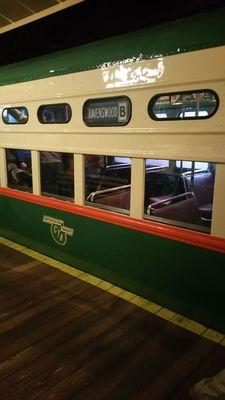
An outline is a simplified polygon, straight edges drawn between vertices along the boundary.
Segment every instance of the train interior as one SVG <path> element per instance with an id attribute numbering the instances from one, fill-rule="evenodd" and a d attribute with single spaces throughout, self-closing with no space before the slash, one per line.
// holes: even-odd
<path id="1" fill-rule="evenodd" d="M 150 220 L 202 231 L 208 233 L 211 226 L 213 197 L 215 173 L 215 164 L 206 162 L 171 160 L 145 159 L 145 166 L 144 219 Z M 85 155 L 85 189 L 86 205 L 120 213 L 129 214 L 131 189 L 131 173 L 132 161 L 129 157 L 111 156 Z M 41 184 L 42 195 L 68 201 L 74 202 L 74 168 L 73 155 L 68 153 L 40 152 Z M 7 149 L 8 183 L 9 188 L 32 192 L 32 175 L 31 152 L 26 150 Z"/>

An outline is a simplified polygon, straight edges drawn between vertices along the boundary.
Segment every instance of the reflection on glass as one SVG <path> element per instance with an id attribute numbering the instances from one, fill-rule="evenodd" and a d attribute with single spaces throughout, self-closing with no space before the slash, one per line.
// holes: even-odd
<path id="1" fill-rule="evenodd" d="M 73 154 L 66 153 L 54 152 L 43 151 L 40 152 L 41 170 L 41 191 L 42 195 L 55 197 L 64 200 L 72 201 L 74 197 L 74 169 Z"/>
<path id="2" fill-rule="evenodd" d="M 28 111 L 26 107 L 18 107 L 14 108 L 10 107 L 12 108 L 6 108 L 3 110 L 2 117 L 5 124 L 25 124 L 28 120 Z"/>
<path id="3" fill-rule="evenodd" d="M 7 167 L 8 183 L 8 187 L 15 189 L 32 192 L 32 171 L 31 154 L 31 150 L 15 149 L 7 149 L 6 152 Z"/>
<path id="4" fill-rule="evenodd" d="M 123 164 L 131 164 L 131 159 L 128 157 L 120 157 L 116 156 L 118 157 L 113 157 L 114 159 L 114 163 Z"/>
<path id="5" fill-rule="evenodd" d="M 85 155 L 85 179 L 86 199 L 89 205 L 97 206 L 109 210 L 123 212 L 130 209 L 130 193 L 131 171 L 131 159 L 126 157 L 116 157 L 89 155 Z"/>
<path id="6" fill-rule="evenodd" d="M 219 100 L 215 92 L 209 90 L 207 91 L 188 92 L 178 93 L 174 93 L 162 95 L 157 95 L 152 98 L 149 104 L 148 111 L 150 117 L 156 120 L 164 120 L 169 119 L 169 120 L 192 119 L 202 119 L 211 117 L 215 113 L 217 109 Z"/>
<path id="7" fill-rule="evenodd" d="M 146 162 L 145 187 L 145 217 L 158 221 L 187 228 L 200 230 L 206 232 L 210 232 L 212 213 L 214 184 L 215 170 L 215 164 L 211 163 L 191 161 L 165 160 L 158 160 L 157 166 L 154 160 L 148 159 Z"/>

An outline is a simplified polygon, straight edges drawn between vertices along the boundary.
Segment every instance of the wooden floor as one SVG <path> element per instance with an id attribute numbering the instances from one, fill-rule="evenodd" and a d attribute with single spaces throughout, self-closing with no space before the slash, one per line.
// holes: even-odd
<path id="1" fill-rule="evenodd" d="M 182 400 L 189 399 L 188 391 L 193 384 L 204 377 L 212 375 L 225 367 L 225 348 L 219 345 L 176 326 L 109 293 L 69 275 L 8 247 L 0 244 L 0 400 L 30 400 L 34 399 L 49 400 L 81 400 L 98 399 L 105 400 Z"/>

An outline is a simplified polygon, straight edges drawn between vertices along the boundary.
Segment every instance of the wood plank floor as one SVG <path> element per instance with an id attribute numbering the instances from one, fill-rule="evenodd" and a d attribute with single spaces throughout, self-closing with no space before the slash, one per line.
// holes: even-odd
<path id="1" fill-rule="evenodd" d="M 189 400 L 189 391 L 193 384 L 204 377 L 213 375 L 225 367 L 225 348 L 219 345 L 176 326 L 109 293 L 69 275 L 8 247 L 0 244 L 0 400 L 7 400 L 95 400 Z"/>

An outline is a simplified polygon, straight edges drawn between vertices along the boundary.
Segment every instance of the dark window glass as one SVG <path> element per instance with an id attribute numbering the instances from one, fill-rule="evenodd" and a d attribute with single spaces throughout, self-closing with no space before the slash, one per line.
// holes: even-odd
<path id="1" fill-rule="evenodd" d="M 57 198 L 64 200 L 73 201 L 74 195 L 74 167 L 73 154 L 57 152 L 40 151 L 41 173 L 41 191 L 42 195 L 49 196 Z"/>
<path id="2" fill-rule="evenodd" d="M 68 123 L 71 118 L 72 113 L 69 104 L 52 104 L 50 105 L 43 105 L 39 107 L 38 112 L 38 118 L 41 123 L 46 124 Z"/>
<path id="3" fill-rule="evenodd" d="M 10 108 L 5 108 L 2 113 L 2 117 L 5 124 L 25 124 L 28 120 L 28 111 L 26 107 L 12 107 Z"/>
<path id="4" fill-rule="evenodd" d="M 195 229 L 206 232 L 210 232 L 212 213 L 214 184 L 215 170 L 215 164 L 213 163 L 191 161 L 165 160 L 156 160 L 148 159 L 146 163 L 145 188 L 145 217 L 150 219 L 191 229 Z"/>
<path id="5" fill-rule="evenodd" d="M 211 117 L 216 111 L 218 107 L 219 101 L 217 94 L 213 91 L 209 90 L 205 90 L 203 91 L 187 92 L 158 95 L 154 96 L 149 103 L 148 112 L 151 118 L 155 120 L 170 120 L 193 119 L 205 119 Z"/>
<path id="6" fill-rule="evenodd" d="M 120 157 L 116 164 L 108 164 L 108 156 L 85 155 L 85 178 L 86 202 L 90 205 L 102 208 L 108 210 L 127 213 L 130 208 L 130 194 L 131 172 L 131 159 Z"/>
<path id="7" fill-rule="evenodd" d="M 117 97 L 99 99 L 95 99 L 86 101 L 83 108 L 83 119 L 86 125 L 91 127 L 98 126 L 121 126 L 126 125 L 130 121 L 131 115 L 131 102 L 129 98 L 125 96 Z"/>
<path id="8" fill-rule="evenodd" d="M 15 189 L 32 192 L 32 171 L 31 154 L 31 150 L 17 149 L 7 149 L 6 152 L 7 167 L 8 181 L 8 187 Z"/>

